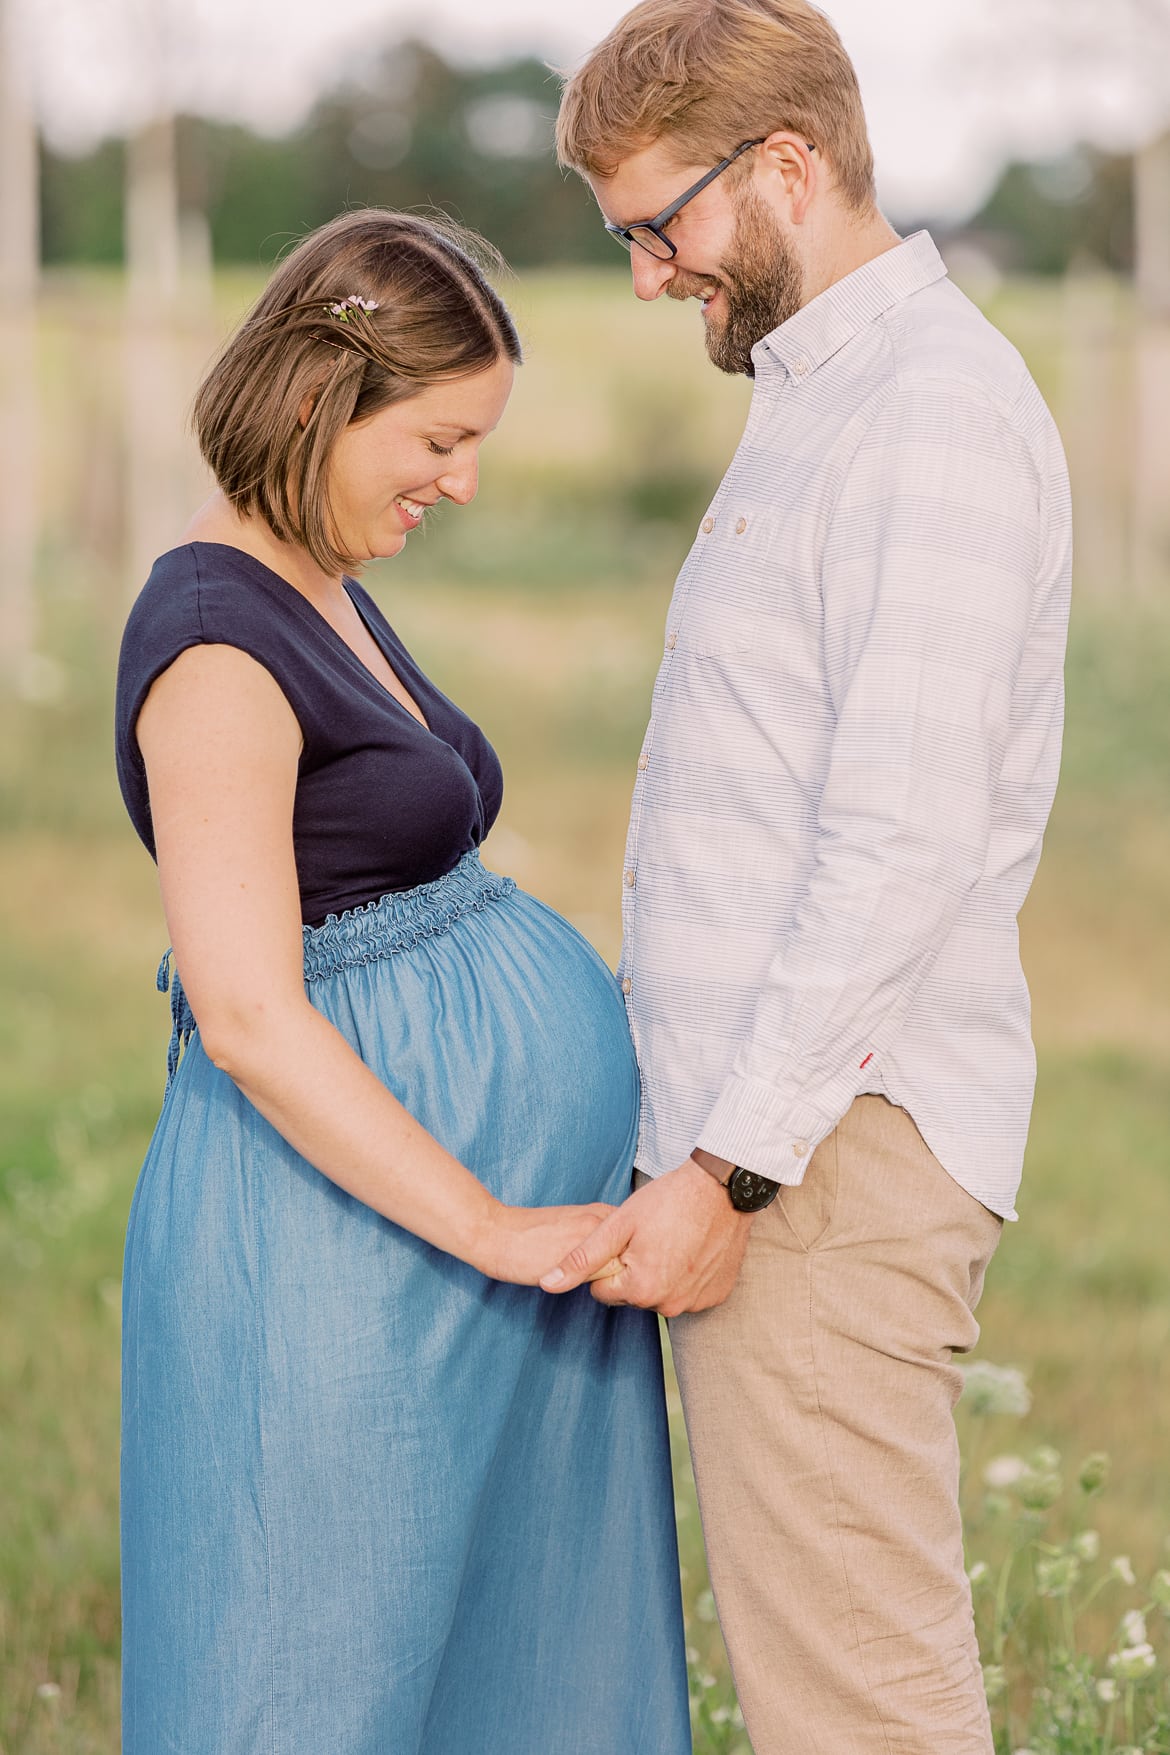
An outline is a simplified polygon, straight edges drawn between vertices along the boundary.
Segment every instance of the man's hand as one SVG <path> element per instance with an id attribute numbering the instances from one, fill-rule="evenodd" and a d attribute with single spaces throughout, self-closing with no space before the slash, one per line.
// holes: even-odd
<path id="1" fill-rule="evenodd" d="M 548 1292 L 566 1292 L 593 1278 L 614 1261 L 621 1269 L 594 1280 L 592 1295 L 601 1302 L 652 1308 L 669 1317 L 713 1307 L 727 1298 L 738 1276 L 753 1216 L 737 1213 L 715 1179 L 690 1158 L 682 1166 L 636 1191 L 539 1283 Z"/>

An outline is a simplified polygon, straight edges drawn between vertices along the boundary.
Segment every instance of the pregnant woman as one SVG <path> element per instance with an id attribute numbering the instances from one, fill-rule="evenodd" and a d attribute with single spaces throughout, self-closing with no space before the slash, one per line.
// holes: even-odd
<path id="1" fill-rule="evenodd" d="M 353 574 L 372 557 L 396 555 L 436 502 L 473 499 L 479 447 L 503 413 L 520 349 L 511 319 L 468 250 L 423 220 L 377 211 L 349 214 L 309 237 L 283 264 L 200 388 L 194 424 L 219 488 L 153 571 L 128 621 L 118 676 L 118 772 L 132 821 L 157 862 L 174 955 L 170 1084 L 130 1212 L 124 1285 L 123 1535 L 125 1755 L 682 1755 L 691 1748 L 657 1319 L 646 1313 L 542 1295 L 535 1283 L 628 1192 L 637 1106 L 636 1071 L 614 978 L 574 929 L 477 858 L 501 802 L 501 769 L 483 733 L 421 671 Z"/>

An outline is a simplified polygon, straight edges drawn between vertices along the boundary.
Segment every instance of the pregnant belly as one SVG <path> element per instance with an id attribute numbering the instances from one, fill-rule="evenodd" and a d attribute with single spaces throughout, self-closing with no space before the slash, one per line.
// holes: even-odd
<path id="1" fill-rule="evenodd" d="M 522 892 L 516 892 L 398 955 L 384 957 L 311 984 L 310 996 L 406 1107 L 505 1201 L 528 1204 L 623 1198 L 628 1189 L 637 1125 L 638 1081 L 623 1005 L 614 977 L 590 946 L 561 916 Z"/>

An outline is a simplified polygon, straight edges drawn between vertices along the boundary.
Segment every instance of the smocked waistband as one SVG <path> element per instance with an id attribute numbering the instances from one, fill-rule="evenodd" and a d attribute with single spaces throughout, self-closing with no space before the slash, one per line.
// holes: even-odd
<path id="1" fill-rule="evenodd" d="M 325 978 L 347 968 L 410 950 L 423 940 L 443 933 L 464 914 L 480 910 L 516 891 L 515 880 L 489 872 L 482 865 L 477 850 L 467 852 L 454 869 L 441 878 L 406 891 L 389 894 L 365 906 L 328 917 L 319 927 L 303 927 L 305 981 Z"/>
<path id="2" fill-rule="evenodd" d="M 326 978 L 346 969 L 410 950 L 421 942 L 444 932 L 463 915 L 486 908 L 517 890 L 515 880 L 486 871 L 475 850 L 467 852 L 452 871 L 436 880 L 402 892 L 389 894 L 370 904 L 326 919 L 319 927 L 303 927 L 305 982 Z M 170 994 L 172 1030 L 167 1059 L 167 1087 L 169 1091 L 182 1053 L 195 1030 L 196 1024 L 168 947 L 155 976 L 158 991 Z"/>

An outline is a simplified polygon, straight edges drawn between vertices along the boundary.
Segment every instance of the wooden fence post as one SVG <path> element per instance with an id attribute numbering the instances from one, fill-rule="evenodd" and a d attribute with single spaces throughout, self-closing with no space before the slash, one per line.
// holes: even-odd
<path id="1" fill-rule="evenodd" d="M 180 485 L 182 478 L 182 389 L 177 354 L 181 252 L 174 118 L 168 114 L 152 118 L 127 142 L 125 228 L 126 285 L 124 354 L 127 475 L 128 596 L 136 596 L 156 555 L 177 543 L 181 528 Z"/>
<path id="2" fill-rule="evenodd" d="M 1170 585 L 1170 134 L 1168 130 L 1135 155 L 1136 282 L 1139 312 L 1135 351 L 1135 461 L 1132 500 L 1132 536 L 1135 580 L 1141 593 L 1148 596 Z"/>
<path id="3" fill-rule="evenodd" d="M 20 687 L 27 677 L 36 639 L 35 568 L 38 533 L 38 453 L 37 305 L 40 247 L 38 149 L 24 42 L 14 0 L 0 0 L 0 458 L 0 672 L 7 687 Z"/>

